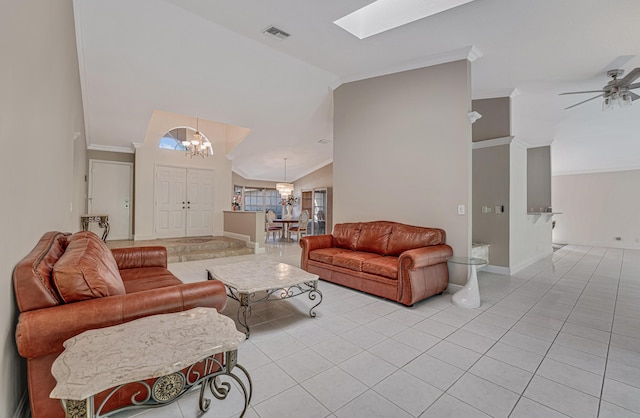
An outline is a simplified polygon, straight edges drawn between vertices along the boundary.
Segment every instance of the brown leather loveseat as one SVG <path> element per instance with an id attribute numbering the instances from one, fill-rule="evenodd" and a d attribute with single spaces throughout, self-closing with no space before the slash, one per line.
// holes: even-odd
<path id="1" fill-rule="evenodd" d="M 33 250 L 15 266 L 13 277 L 16 299 L 20 312 L 16 332 L 16 343 L 20 355 L 27 359 L 29 392 L 32 416 L 36 418 L 63 418 L 64 413 L 59 400 L 48 398 L 56 382 L 50 371 L 52 363 L 63 350 L 64 341 L 86 330 L 116 325 L 150 315 L 182 311 L 197 307 L 213 307 L 221 311 L 226 303 L 225 289 L 219 281 L 212 281 L 184 284 L 167 269 L 167 256 L 165 247 L 145 247 L 110 249 L 92 232 L 80 232 L 70 235 L 55 231 L 44 234 Z M 124 392 L 109 400 L 107 410 L 130 404 L 132 393 Z M 98 406 L 100 394 L 95 399 Z"/>
<path id="2" fill-rule="evenodd" d="M 436 294 L 442 293 L 448 286 L 448 274 L 447 259 L 453 255 L 452 248 L 445 244 L 446 236 L 445 231 L 441 229 L 421 227 L 386 221 L 336 224 L 332 235 L 307 236 L 301 239 L 301 268 L 311 273 L 317 274 L 321 279 L 392 300 L 410 306 L 419 301 Z"/>

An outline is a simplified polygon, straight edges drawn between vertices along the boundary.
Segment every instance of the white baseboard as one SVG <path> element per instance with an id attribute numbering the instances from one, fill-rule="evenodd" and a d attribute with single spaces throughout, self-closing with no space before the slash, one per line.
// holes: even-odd
<path id="1" fill-rule="evenodd" d="M 150 235 L 134 234 L 134 241 L 154 240 L 156 239 L 155 235 Z"/>
<path id="2" fill-rule="evenodd" d="M 537 255 L 515 266 L 510 268 L 510 275 L 515 274 L 533 264 L 540 260 L 553 254 L 553 250 L 549 249 L 543 253 Z"/>
<path id="3" fill-rule="evenodd" d="M 612 248 L 619 249 L 623 249 L 636 250 L 640 249 L 640 243 L 624 243 L 624 241 L 603 242 L 597 241 L 573 241 L 566 243 L 570 245 L 591 247 Z"/>
<path id="4" fill-rule="evenodd" d="M 506 275 L 510 275 L 512 270 L 508 267 L 491 265 L 487 265 L 477 270 L 495 274 Z"/>
<path id="5" fill-rule="evenodd" d="M 16 409 L 13 414 L 13 418 L 30 418 L 31 416 L 30 406 L 29 401 L 28 390 L 25 390 Z"/>

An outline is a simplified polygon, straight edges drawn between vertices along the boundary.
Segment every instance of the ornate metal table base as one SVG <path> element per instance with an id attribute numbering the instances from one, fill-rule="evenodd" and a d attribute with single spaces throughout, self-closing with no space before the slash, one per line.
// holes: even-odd
<path id="1" fill-rule="evenodd" d="M 81 215 L 81 226 L 83 231 L 87 231 L 89 228 L 89 223 L 97 222 L 99 227 L 104 229 L 102 236 L 102 240 L 106 242 L 107 237 L 110 231 L 110 227 L 108 219 L 108 215 L 92 215 L 88 214 L 86 215 Z"/>
<path id="2" fill-rule="evenodd" d="M 208 357 L 201 362 L 191 366 L 186 372 L 179 371 L 159 378 L 151 385 L 143 381 L 129 383 L 117 386 L 112 390 L 96 409 L 93 396 L 83 400 L 61 400 L 67 418 L 96 418 L 107 417 L 123 411 L 144 408 L 151 408 L 165 406 L 178 400 L 200 384 L 199 408 L 203 412 L 207 412 L 212 401 L 204 396 L 208 386 L 214 398 L 224 401 L 231 389 L 231 384 L 223 379 L 227 377 L 235 381 L 243 392 L 244 400 L 244 407 L 239 417 L 243 417 L 251 400 L 253 387 L 251 379 L 246 369 L 237 363 L 237 350 L 225 352 L 223 362 L 218 360 L 213 356 Z M 134 394 L 131 399 L 132 405 L 107 412 L 103 414 L 102 411 L 107 402 L 123 388 L 134 383 L 143 389 Z M 248 389 L 240 377 L 234 373 L 234 368 L 241 370 L 249 385 Z M 195 368 L 204 362 L 204 369 L 202 373 Z"/>
<path id="3" fill-rule="evenodd" d="M 237 313 L 237 321 L 246 329 L 245 333 L 248 340 L 250 336 L 250 330 L 247 319 L 251 314 L 251 306 L 257 303 L 288 299 L 303 294 L 308 293 L 309 300 L 314 301 L 319 297 L 318 302 L 309 309 L 309 316 L 313 318 L 317 315 L 313 310 L 322 302 L 323 295 L 318 288 L 318 280 L 312 280 L 280 288 L 269 289 L 262 292 L 243 292 L 231 286 L 225 284 L 227 296 L 239 302 L 240 306 Z M 208 280 L 216 280 L 208 270 Z"/>

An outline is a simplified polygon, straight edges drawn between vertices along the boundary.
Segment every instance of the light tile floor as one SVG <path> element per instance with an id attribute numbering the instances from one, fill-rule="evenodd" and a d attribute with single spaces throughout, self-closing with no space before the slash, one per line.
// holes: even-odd
<path id="1" fill-rule="evenodd" d="M 325 282 L 319 282 L 324 299 L 314 320 L 307 316 L 311 302 L 303 296 L 280 302 L 257 305 L 250 320 L 252 335 L 239 349 L 239 362 L 249 369 L 255 387 L 247 418 L 293 417 L 546 417 L 640 417 L 640 251 L 568 246 L 511 277 L 479 272 L 482 306 L 477 309 L 462 309 L 451 305 L 449 294 L 433 297 L 410 308 Z M 298 266 L 300 250 L 296 243 L 269 245 L 265 254 L 173 264 L 169 268 L 185 282 L 205 280 L 207 266 L 268 257 Z M 141 412 L 136 416 L 160 418 L 199 417 L 195 393 L 167 407 Z M 233 390 L 226 401 L 214 401 L 206 417 L 238 417 L 241 403 L 238 390 Z M 231 300 L 224 313 L 235 319 L 237 305 Z"/>

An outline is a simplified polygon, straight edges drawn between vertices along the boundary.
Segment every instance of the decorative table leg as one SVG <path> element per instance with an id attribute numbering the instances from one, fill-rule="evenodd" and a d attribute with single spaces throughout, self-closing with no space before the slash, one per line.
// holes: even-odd
<path id="1" fill-rule="evenodd" d="M 251 295 L 247 293 L 241 293 L 239 303 L 240 301 L 240 306 L 237 313 L 237 317 L 238 321 L 246 330 L 245 335 L 248 340 L 250 336 L 250 331 L 247 318 L 251 315 L 250 297 Z"/>
<path id="2" fill-rule="evenodd" d="M 476 266 L 472 264 L 469 278 L 465 286 L 460 290 L 455 293 L 452 297 L 452 302 L 459 307 L 470 308 L 478 308 L 481 304 L 477 276 Z"/>
<path id="3" fill-rule="evenodd" d="M 316 299 L 319 294 L 319 300 L 314 306 L 313 305 L 309 311 L 309 316 L 313 318 L 316 317 L 316 312 L 312 311 L 318 306 L 319 306 L 322 301 L 323 295 L 317 288 L 318 281 L 314 281 L 312 287 L 312 288 L 309 292 L 309 299 L 313 301 L 314 300 Z"/>
<path id="4" fill-rule="evenodd" d="M 94 415 L 93 397 L 82 400 L 61 400 L 65 414 L 65 418 L 92 418 Z"/>
<path id="5" fill-rule="evenodd" d="M 104 231 L 102 237 L 102 239 L 105 243 L 110 230 L 110 224 L 109 226 L 108 218 L 104 218 L 99 222 L 99 226 L 102 228 L 104 228 Z"/>
<path id="6" fill-rule="evenodd" d="M 244 405 L 240 417 L 244 416 L 251 400 L 253 388 L 252 381 L 246 369 L 237 363 L 237 350 L 233 350 L 224 353 L 224 363 L 221 367 L 220 371 L 214 374 L 202 385 L 200 394 L 201 404 L 201 409 L 204 413 L 207 409 L 202 409 L 202 401 L 206 387 L 208 386 L 213 396 L 219 400 L 225 400 L 231 389 L 231 383 L 224 381 L 219 381 L 218 377 L 226 376 L 234 380 L 240 388 L 243 394 L 244 400 Z M 249 386 L 248 389 L 240 377 L 233 372 L 234 368 L 241 370 L 245 377 Z M 208 410 L 209 403 L 207 399 L 206 407 Z"/>

